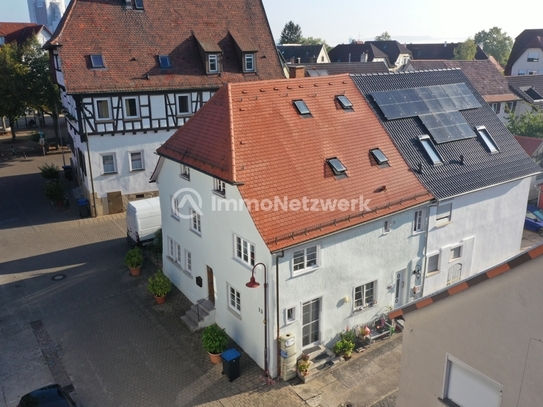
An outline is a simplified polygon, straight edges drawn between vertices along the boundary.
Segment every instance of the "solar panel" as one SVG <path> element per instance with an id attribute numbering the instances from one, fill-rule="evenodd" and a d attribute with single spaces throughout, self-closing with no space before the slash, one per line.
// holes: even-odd
<path id="1" fill-rule="evenodd" d="M 457 111 L 453 112 L 446 112 L 432 113 L 424 115 L 420 115 L 419 117 L 427 129 L 434 140 L 437 144 L 464 139 L 467 138 L 475 137 L 475 134 L 460 112 Z"/>

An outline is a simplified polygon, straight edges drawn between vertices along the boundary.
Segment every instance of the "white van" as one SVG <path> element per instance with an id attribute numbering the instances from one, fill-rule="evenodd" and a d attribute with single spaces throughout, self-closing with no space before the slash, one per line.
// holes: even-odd
<path id="1" fill-rule="evenodd" d="M 152 243 L 155 236 L 155 232 L 161 228 L 161 211 L 159 197 L 154 197 L 154 198 L 132 201 L 128 203 L 126 214 L 127 234 L 127 240 L 133 245 L 143 244 L 143 245 Z"/>

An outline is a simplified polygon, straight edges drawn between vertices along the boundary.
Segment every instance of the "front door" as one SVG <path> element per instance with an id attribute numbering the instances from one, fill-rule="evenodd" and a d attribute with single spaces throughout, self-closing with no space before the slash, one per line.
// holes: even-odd
<path id="1" fill-rule="evenodd" d="M 207 270 L 208 290 L 208 300 L 215 304 L 214 284 L 213 271 L 211 267 L 207 266 Z"/>
<path id="2" fill-rule="evenodd" d="M 319 336 L 320 306 L 320 299 L 315 299 L 310 301 L 303 304 L 302 314 L 302 347 L 308 346 L 319 342 Z"/>
<path id="3" fill-rule="evenodd" d="M 109 214 L 113 214 L 122 213 L 123 211 L 122 195 L 121 191 L 117 191 L 115 192 L 111 192 L 107 193 L 108 207 L 108 212 Z"/>

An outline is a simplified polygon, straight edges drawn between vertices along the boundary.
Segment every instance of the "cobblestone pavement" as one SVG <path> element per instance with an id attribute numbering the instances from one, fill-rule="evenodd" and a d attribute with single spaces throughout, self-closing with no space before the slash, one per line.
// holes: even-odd
<path id="1" fill-rule="evenodd" d="M 389 350 L 374 351 L 376 358 L 372 363 L 353 360 L 306 384 L 278 382 L 270 387 L 260 380 L 262 370 L 242 351 L 240 377 L 230 383 L 221 373 L 222 365 L 212 365 L 200 344 L 200 333 L 191 333 L 179 319 L 192 304 L 175 288 L 164 305 L 156 305 L 146 286 L 147 279 L 157 268 L 147 257 L 140 276 L 132 278 L 122 262 L 127 249 L 124 214 L 81 219 L 72 196 L 70 207 L 54 207 L 43 197 L 43 181 L 36 168 L 46 162 L 62 165 L 61 155 L 42 156 L 35 154 L 0 162 L 0 407 L 15 407 L 22 394 L 53 382 L 74 390 L 73 394 L 80 407 L 257 406 L 337 406 L 347 400 L 354 400 L 360 406 L 362 401 L 378 400 L 395 388 L 394 375 L 385 364 L 399 365 L 399 341 L 390 342 Z M 0 137 L 0 149 L 5 148 L 6 137 Z M 312 397 L 301 396 L 304 388 Z"/>

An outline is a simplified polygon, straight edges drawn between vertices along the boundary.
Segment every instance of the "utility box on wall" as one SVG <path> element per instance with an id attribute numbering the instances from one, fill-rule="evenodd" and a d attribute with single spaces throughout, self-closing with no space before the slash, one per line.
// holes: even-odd
<path id="1" fill-rule="evenodd" d="M 287 334 L 280 337 L 279 339 L 281 362 L 281 378 L 285 381 L 291 380 L 292 378 L 296 377 L 296 373 L 295 369 L 296 365 L 296 347 L 295 336 L 291 334 Z"/>

